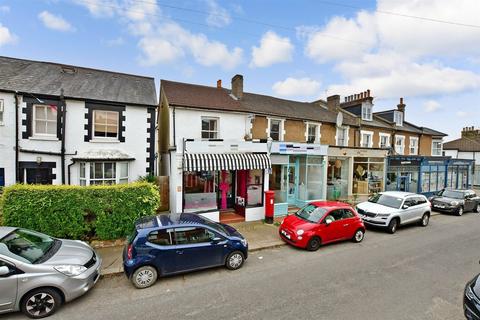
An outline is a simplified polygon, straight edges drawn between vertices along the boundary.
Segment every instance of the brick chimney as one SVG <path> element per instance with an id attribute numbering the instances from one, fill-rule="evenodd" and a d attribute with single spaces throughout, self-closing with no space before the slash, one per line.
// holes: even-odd
<path id="1" fill-rule="evenodd" d="M 398 111 L 402 111 L 400 112 L 405 113 L 405 108 L 406 106 L 403 101 L 403 97 L 400 98 L 400 102 L 397 106 Z"/>
<path id="2" fill-rule="evenodd" d="M 243 76 L 239 74 L 238 74 L 234 76 L 231 81 L 231 87 L 232 93 L 236 98 L 241 99 L 243 96 Z"/>
<path id="3" fill-rule="evenodd" d="M 340 107 L 340 96 L 338 95 L 334 95 L 327 97 L 327 109 L 334 112 L 337 112 Z"/>
<path id="4" fill-rule="evenodd" d="M 467 127 L 463 128 L 461 134 L 462 138 L 468 138 L 479 139 L 480 137 L 480 130 L 475 128 L 474 126 L 470 126 L 472 127 Z"/>
<path id="5" fill-rule="evenodd" d="M 222 88 L 222 80 L 220 79 L 218 80 L 217 81 L 217 88 Z"/>

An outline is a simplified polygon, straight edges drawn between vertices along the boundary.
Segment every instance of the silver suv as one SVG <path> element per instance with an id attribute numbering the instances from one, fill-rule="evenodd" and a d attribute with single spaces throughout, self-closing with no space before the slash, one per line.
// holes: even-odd
<path id="1" fill-rule="evenodd" d="M 20 228 L 6 227 L 0 227 L 0 313 L 22 310 L 29 318 L 42 318 L 53 314 L 62 303 L 70 301 L 84 294 L 95 285 L 99 277 L 99 272 L 101 265 L 101 260 L 89 245 L 81 241 L 65 240 L 56 239 L 40 233 Z"/>
<path id="2" fill-rule="evenodd" d="M 357 205 L 357 211 L 366 225 L 376 226 L 386 228 L 388 232 L 392 234 L 396 232 L 398 226 L 413 223 L 417 223 L 425 228 L 428 225 L 431 212 L 431 205 L 427 198 L 422 195 L 404 192 L 398 192 L 390 191 L 376 194 L 370 198 L 367 202 L 363 202 Z"/>

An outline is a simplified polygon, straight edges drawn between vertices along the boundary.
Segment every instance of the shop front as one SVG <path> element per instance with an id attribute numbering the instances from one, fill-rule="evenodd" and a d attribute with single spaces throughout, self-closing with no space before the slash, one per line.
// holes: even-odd
<path id="1" fill-rule="evenodd" d="M 447 177 L 448 179 L 446 184 L 447 188 L 460 189 L 466 189 L 473 188 L 473 172 L 475 164 L 475 160 L 465 159 L 449 159 L 447 166 Z"/>
<path id="2" fill-rule="evenodd" d="M 361 148 L 335 147 L 329 147 L 328 152 L 327 187 L 327 200 L 348 200 L 352 198 L 365 198 L 369 195 L 383 191 L 385 187 L 385 159 L 387 151 L 383 149 Z"/>
<path id="3" fill-rule="evenodd" d="M 316 144 L 273 142 L 271 150 L 271 155 L 272 167 L 269 179 L 269 189 L 275 192 L 275 210 L 274 214 L 277 216 L 286 215 L 289 207 L 301 207 L 312 201 L 319 200 L 324 200 L 326 197 L 326 158 L 328 146 Z"/>
<path id="4" fill-rule="evenodd" d="M 264 214 L 264 192 L 268 187 L 268 172 L 271 167 L 265 144 L 257 143 L 240 142 L 232 144 L 231 143 L 203 141 L 196 142 L 192 141 L 186 144 L 186 151 L 183 156 L 182 169 L 183 186 L 182 191 L 182 212 L 191 213 L 198 213 L 220 222 L 223 216 L 231 216 L 242 217 L 244 221 L 258 220 L 262 219 Z"/>

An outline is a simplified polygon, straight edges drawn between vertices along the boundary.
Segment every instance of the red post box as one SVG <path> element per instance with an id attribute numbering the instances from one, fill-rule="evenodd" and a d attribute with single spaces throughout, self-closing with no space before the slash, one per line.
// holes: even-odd
<path id="1" fill-rule="evenodd" d="M 265 222 L 271 224 L 273 223 L 274 211 L 274 198 L 275 192 L 273 191 L 265 191 Z"/>

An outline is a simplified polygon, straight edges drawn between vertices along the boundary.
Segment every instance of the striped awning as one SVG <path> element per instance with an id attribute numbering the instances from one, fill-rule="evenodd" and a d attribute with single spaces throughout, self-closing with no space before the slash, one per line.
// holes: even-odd
<path id="1" fill-rule="evenodd" d="M 260 169 L 271 169 L 271 163 L 270 159 L 266 153 L 237 153 L 213 154 L 191 153 L 186 153 L 184 156 L 184 171 L 205 171 L 228 170 L 237 170 Z"/>

